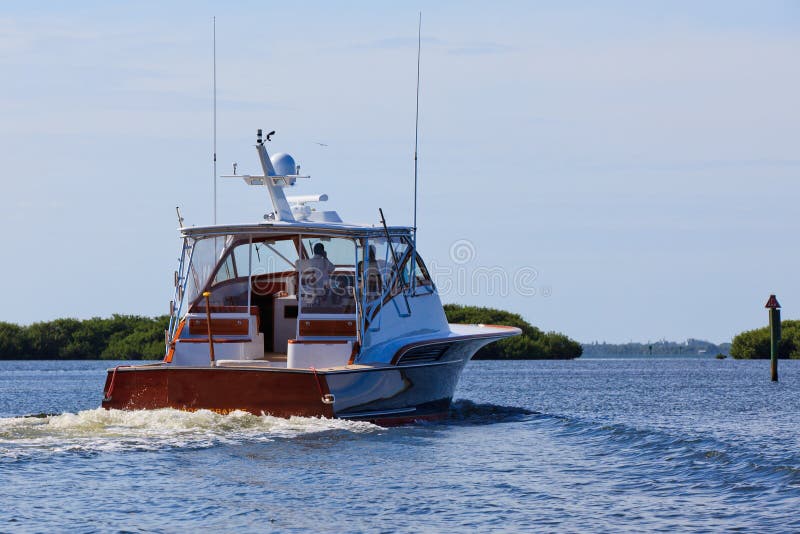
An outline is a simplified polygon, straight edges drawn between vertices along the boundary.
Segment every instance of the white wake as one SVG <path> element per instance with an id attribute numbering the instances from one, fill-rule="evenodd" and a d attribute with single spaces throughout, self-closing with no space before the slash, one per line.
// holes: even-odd
<path id="1" fill-rule="evenodd" d="M 129 411 L 99 409 L 39 417 L 22 417 L 0 418 L 0 459 L 17 459 L 35 454 L 75 451 L 92 452 L 135 450 L 162 450 L 166 448 L 203 448 L 226 443 L 270 441 L 283 438 L 288 439 L 312 434 L 331 432 L 356 433 L 379 432 L 382 428 L 369 423 L 343 420 L 305 417 L 279 418 L 266 415 L 258 416 L 238 410 L 224 416 L 207 410 L 188 412 L 172 409 Z"/>

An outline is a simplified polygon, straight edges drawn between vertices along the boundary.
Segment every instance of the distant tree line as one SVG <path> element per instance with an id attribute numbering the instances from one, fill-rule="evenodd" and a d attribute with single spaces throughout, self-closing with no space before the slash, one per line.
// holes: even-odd
<path id="1" fill-rule="evenodd" d="M 612 356 L 649 355 L 657 356 L 686 354 L 687 355 L 706 354 L 711 357 L 720 354 L 728 354 L 731 347 L 730 343 L 715 344 L 708 341 L 696 339 L 689 339 L 685 342 L 675 342 L 663 340 L 650 343 L 633 342 L 620 344 L 602 343 L 597 342 L 583 345 L 584 355 L 601 356 L 605 355 Z"/>
<path id="2" fill-rule="evenodd" d="M 544 332 L 524 320 L 520 315 L 497 309 L 453 304 L 446 304 L 444 307 L 449 323 L 479 324 L 492 324 L 519 327 L 522 331 L 522 335 L 504 339 L 486 346 L 479 350 L 473 359 L 509 359 L 573 359 L 582 355 L 582 348 L 580 344 L 564 335 L 556 332 Z"/>
<path id="3" fill-rule="evenodd" d="M 168 325 L 168 316 L 152 318 L 129 315 L 114 315 L 110 318 L 94 318 L 85 320 L 69 319 L 60 319 L 23 326 L 10 323 L 0 322 L 0 359 L 113 359 L 118 360 L 141 359 L 161 359 L 165 353 L 165 338 L 164 332 Z"/>
<path id="4" fill-rule="evenodd" d="M 770 335 L 769 326 L 739 333 L 733 340 L 730 355 L 738 359 L 767 359 L 771 358 L 770 349 Z M 786 320 L 781 322 L 781 339 L 778 345 L 778 357 L 782 359 L 800 359 L 800 320 Z"/>

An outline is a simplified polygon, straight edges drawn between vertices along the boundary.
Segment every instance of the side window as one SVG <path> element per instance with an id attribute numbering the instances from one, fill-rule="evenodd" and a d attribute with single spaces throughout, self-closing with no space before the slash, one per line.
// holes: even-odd
<path id="1" fill-rule="evenodd" d="M 323 256 L 339 269 L 354 268 L 355 254 L 355 244 L 352 239 L 340 238 L 316 237 L 304 237 L 302 240 L 303 247 L 309 259 L 315 256 Z"/>
<path id="2" fill-rule="evenodd" d="M 413 254 L 413 248 L 409 243 L 409 254 L 403 265 L 403 280 L 408 286 L 413 281 L 416 286 L 428 286 L 432 287 L 433 283 L 431 279 L 428 271 L 419 253 Z"/>
<path id="3" fill-rule="evenodd" d="M 416 278 L 417 285 L 429 286 L 433 286 L 433 283 L 429 273 L 420 255 L 417 252 L 416 259 L 416 264 L 415 269 L 413 274 Z"/>
<path id="4" fill-rule="evenodd" d="M 252 254 L 253 275 L 255 276 L 295 270 L 296 263 L 299 257 L 295 241 L 291 239 L 284 239 L 280 240 L 266 240 L 259 242 L 254 242 Z"/>
<path id="5" fill-rule="evenodd" d="M 240 244 L 228 249 L 223 253 L 220 245 L 224 243 L 229 248 L 234 241 L 231 235 L 224 239 L 218 238 L 207 238 L 196 242 L 196 247 L 192 260 L 192 265 L 189 271 L 189 283 L 187 287 L 192 293 L 192 304 L 189 311 L 194 312 L 205 309 L 205 298 L 199 293 L 208 286 L 211 293 L 209 300 L 213 310 L 229 306 L 245 306 L 248 301 L 249 288 L 248 283 L 248 263 L 246 257 L 241 261 L 238 249 L 246 248 L 248 244 Z M 213 276 L 208 284 L 203 280 Z M 219 257 L 219 264 L 215 263 Z"/>
<path id="6" fill-rule="evenodd" d="M 224 261 L 220 266 L 214 279 L 214 285 L 231 279 L 236 278 L 236 271 L 234 263 L 234 253 L 229 253 Z M 247 262 L 244 263 L 246 269 Z"/>
<path id="7" fill-rule="evenodd" d="M 247 276 L 249 272 L 250 259 L 249 255 L 250 245 L 246 242 L 245 244 L 241 244 L 236 247 L 231 255 L 234 259 L 238 276 Z"/>

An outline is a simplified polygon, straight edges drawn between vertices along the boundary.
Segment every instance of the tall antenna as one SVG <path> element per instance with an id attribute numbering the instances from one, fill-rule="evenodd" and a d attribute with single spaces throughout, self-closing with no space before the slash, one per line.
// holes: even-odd
<path id="1" fill-rule="evenodd" d="M 215 16 L 212 19 L 212 83 L 213 102 L 212 123 L 212 128 L 213 132 L 212 137 L 213 161 L 212 166 L 213 178 L 213 224 L 217 224 L 217 171 L 216 167 L 217 163 L 217 119 L 216 106 L 217 102 L 216 95 L 216 29 Z"/>
<path id="2" fill-rule="evenodd" d="M 422 14 L 420 10 L 419 14 L 418 33 L 417 77 L 416 90 L 415 136 L 414 159 L 414 202 L 413 225 L 414 234 L 413 241 L 412 273 L 416 270 L 417 260 L 417 251 L 416 247 L 417 237 L 417 227 L 418 169 L 418 143 L 419 121 L 419 104 L 420 82 L 421 35 L 421 28 Z M 413 277 L 412 286 L 415 290 L 416 284 L 416 276 L 412 274 Z"/>

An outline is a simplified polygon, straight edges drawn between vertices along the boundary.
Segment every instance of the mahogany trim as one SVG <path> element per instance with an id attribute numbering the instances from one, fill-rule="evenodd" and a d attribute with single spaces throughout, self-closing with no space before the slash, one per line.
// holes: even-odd
<path id="1" fill-rule="evenodd" d="M 248 313 L 248 306 L 226 305 L 211 305 L 210 309 L 212 313 Z M 206 313 L 206 306 L 195 306 L 191 311 L 191 313 Z M 259 312 L 258 306 L 253 305 L 249 309 L 249 314 L 258 316 Z"/>
<path id="2" fill-rule="evenodd" d="M 206 409 L 224 414 L 237 410 L 243 410 L 259 415 L 265 412 L 278 417 L 304 416 L 309 417 L 334 417 L 333 405 L 324 403 L 322 398 L 331 392 L 324 375 L 315 376 L 311 371 L 304 373 L 292 373 L 285 370 L 281 373 L 261 373 L 254 369 L 213 367 L 176 367 L 162 365 L 158 367 L 133 367 L 117 373 L 113 395 L 103 400 L 102 407 L 108 409 L 138 410 L 145 409 L 172 408 L 188 411 Z M 113 368 L 107 372 L 106 385 L 107 390 L 113 374 Z"/>
<path id="3" fill-rule="evenodd" d="M 211 327 L 212 335 L 247 335 L 249 332 L 249 320 L 242 318 L 231 319 L 217 318 L 211 317 Z M 208 334 L 208 321 L 204 318 L 191 318 L 189 321 L 189 332 L 191 335 Z"/>
<path id="4" fill-rule="evenodd" d="M 289 339 L 288 342 L 290 344 L 346 344 L 349 342 L 346 340 L 305 340 Z"/>
<path id="5" fill-rule="evenodd" d="M 299 337 L 327 336 L 346 337 L 356 337 L 356 319 L 350 320 L 299 320 Z"/>
<path id="6" fill-rule="evenodd" d="M 221 338 L 213 337 L 214 344 L 223 343 L 248 343 L 252 341 L 251 339 L 247 338 L 241 339 Z M 176 340 L 181 343 L 208 343 L 208 338 L 186 338 L 182 339 Z"/>

